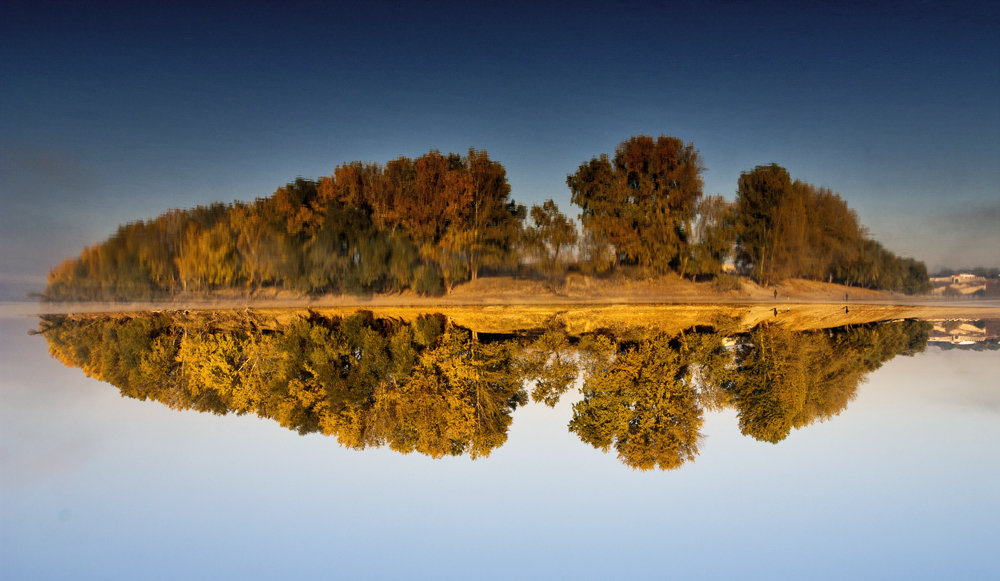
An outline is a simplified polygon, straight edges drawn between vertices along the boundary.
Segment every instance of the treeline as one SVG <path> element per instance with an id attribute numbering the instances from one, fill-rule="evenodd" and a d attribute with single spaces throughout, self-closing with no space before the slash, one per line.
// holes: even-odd
<path id="1" fill-rule="evenodd" d="M 612 158 L 604 154 L 581 165 L 567 180 L 573 203 L 580 208 L 580 228 L 551 201 L 528 209 L 512 201 L 504 167 L 482 151 L 446 155 L 433 151 L 415 159 L 400 157 L 383 165 L 357 162 L 342 165 L 330 176 L 315 180 L 299 179 L 256 201 L 173 210 L 154 219 L 121 226 L 112 238 L 51 270 L 45 297 L 52 300 L 144 299 L 224 289 L 280 288 L 308 294 L 392 292 L 407 289 L 423 294 L 447 293 L 456 284 L 484 274 L 537 274 L 556 277 L 572 269 L 591 274 L 621 273 L 637 276 L 674 272 L 691 278 L 715 278 L 729 262 L 762 284 L 792 276 L 912 293 L 930 290 L 925 266 L 916 260 L 899 258 L 868 237 L 842 199 L 831 191 L 794 180 L 778 165 L 760 166 L 740 176 L 735 203 L 702 194 L 702 164 L 693 145 L 672 137 L 637 136 L 620 144 Z"/>
<path id="2" fill-rule="evenodd" d="M 729 203 L 720 196 L 702 196 L 701 163 L 694 146 L 671 137 L 649 138 L 640 135 L 620 144 L 613 158 L 603 155 L 584 164 L 567 180 L 574 203 L 582 208 L 581 221 L 584 227 L 584 243 L 581 249 L 582 268 L 599 271 L 627 265 L 659 273 L 676 272 L 683 276 L 716 276 L 726 262 L 732 259 L 740 272 L 765 285 L 781 279 L 796 277 L 909 293 L 927 292 L 931 289 L 925 264 L 912 259 L 898 257 L 867 236 L 856 215 L 836 193 L 791 178 L 787 170 L 775 164 L 760 166 L 740 175 L 735 202 Z"/>
<path id="3" fill-rule="evenodd" d="M 584 442 L 602 450 L 614 449 L 623 463 L 636 469 L 674 469 L 697 457 L 705 410 L 734 408 L 743 434 L 777 444 L 793 430 L 839 414 L 854 397 L 865 376 L 898 354 L 910 355 L 925 348 L 930 327 L 926 322 L 902 321 L 807 332 L 764 326 L 730 337 L 704 329 L 673 335 L 641 329 L 570 336 L 558 327 L 540 333 L 485 335 L 450 324 L 444 316 L 426 314 L 408 323 L 363 312 L 347 318 L 299 317 L 283 325 L 251 313 L 226 315 L 43 316 L 39 325 L 55 358 L 117 387 L 125 397 L 155 400 L 176 409 L 259 415 L 301 433 L 321 432 L 356 450 L 384 446 L 405 453 L 414 451 L 434 457 L 453 455 L 485 456 L 505 442 L 514 410 L 531 400 L 553 406 L 577 384 L 583 396 L 574 406 L 568 429 Z"/>
<path id="4" fill-rule="evenodd" d="M 300 179 L 277 190 L 273 196 L 251 202 L 171 211 L 153 220 L 122 226 L 106 243 L 86 249 L 79 259 L 67 261 L 51 272 L 46 295 L 57 299 L 126 299 L 159 297 L 184 292 L 229 288 L 256 289 L 274 286 L 305 293 L 348 293 L 389 292 L 408 288 L 432 295 L 486 271 L 508 271 L 517 265 L 516 247 L 526 209 L 512 202 L 504 168 L 483 152 L 472 150 L 465 156 L 432 152 L 415 159 L 402 157 L 383 165 L 356 162 L 338 167 L 333 175 L 316 181 Z"/>
<path id="5" fill-rule="evenodd" d="M 900 258 L 867 236 L 856 215 L 836 193 L 791 178 L 785 169 L 772 163 L 741 174 L 733 208 L 736 239 L 736 263 L 741 271 L 766 284 L 777 279 L 798 277 L 864 287 L 914 293 L 926 292 L 932 289 L 925 264 L 910 258 Z"/>

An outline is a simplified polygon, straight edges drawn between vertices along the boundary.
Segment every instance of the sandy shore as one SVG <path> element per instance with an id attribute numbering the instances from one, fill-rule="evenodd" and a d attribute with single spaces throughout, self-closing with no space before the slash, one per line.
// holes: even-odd
<path id="1" fill-rule="evenodd" d="M 640 281 L 595 279 L 571 275 L 557 284 L 503 277 L 483 278 L 456 287 L 449 296 L 425 297 L 409 292 L 368 296 L 354 295 L 306 297 L 274 292 L 247 297 L 234 292 L 220 292 L 208 297 L 179 297 L 172 300 L 140 302 L 72 302 L 52 303 L 24 302 L 0 303 L 0 316 L 36 316 L 44 314 L 125 313 L 155 311 L 257 310 L 290 315 L 315 311 L 329 315 L 341 315 L 368 309 L 379 315 L 407 320 L 428 312 L 445 314 L 460 324 L 488 332 L 544 327 L 556 321 L 574 333 L 605 327 L 645 325 L 674 331 L 701 325 L 748 328 L 764 322 L 796 329 L 812 329 L 904 318 L 944 319 L 967 318 L 1000 318 L 1000 299 L 946 299 L 930 296 L 910 296 L 794 279 L 766 288 L 745 280 L 739 290 L 720 291 L 708 283 L 695 283 L 673 276 Z"/>
<path id="2" fill-rule="evenodd" d="M 347 316 L 361 310 L 370 311 L 376 316 L 411 321 L 421 315 L 434 313 L 446 316 L 455 324 L 482 332 L 505 333 L 558 326 L 573 334 L 603 329 L 624 329 L 642 326 L 674 334 L 699 325 L 734 332 L 748 330 L 760 324 L 774 325 L 796 330 L 806 330 L 911 318 L 931 320 L 966 319 L 1000 319 L 1000 306 L 973 304 L 910 305 L 802 303 L 776 303 L 763 304 L 566 304 L 446 305 L 382 305 L 366 304 L 329 306 L 313 305 L 248 306 L 242 305 L 203 305 L 197 308 L 158 304 L 93 304 L 56 313 L 84 317 L 101 314 L 124 317 L 143 312 L 172 312 L 184 317 L 196 317 L 203 313 L 237 313 L 251 308 L 258 317 L 281 324 L 295 317 L 316 313 L 325 316 Z M 43 313 L 26 309 L 18 313 L 6 313 L 7 316 L 36 316 Z M 6 314 L 0 305 L 0 316 Z"/>

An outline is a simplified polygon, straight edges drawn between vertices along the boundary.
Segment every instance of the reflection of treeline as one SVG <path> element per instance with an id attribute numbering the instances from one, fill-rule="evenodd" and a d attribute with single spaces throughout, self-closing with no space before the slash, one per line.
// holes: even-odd
<path id="1" fill-rule="evenodd" d="M 776 443 L 787 437 L 790 431 L 839 414 L 855 396 L 857 388 L 866 375 L 897 355 L 912 355 L 925 349 L 931 325 L 920 321 L 900 321 L 881 325 L 839 328 L 835 330 L 798 333 L 775 327 L 757 328 L 736 345 L 732 364 L 707 366 L 703 368 L 704 388 L 715 405 L 734 408 L 738 414 L 741 432 L 762 441 Z"/>
<path id="2" fill-rule="evenodd" d="M 704 409 L 736 409 L 742 434 L 774 444 L 786 438 L 792 430 L 839 414 L 852 399 L 865 376 L 896 355 L 911 355 L 924 349 L 931 325 L 917 320 L 796 333 L 780 327 L 761 326 L 748 333 L 729 338 L 713 333 L 688 333 L 673 337 L 656 335 L 633 341 L 614 342 L 600 335 L 583 344 L 586 366 L 582 400 L 574 405 L 574 415 L 569 427 L 583 440 L 606 451 L 614 446 L 622 463 L 639 469 L 673 469 L 697 456 Z"/>
<path id="3" fill-rule="evenodd" d="M 732 337 L 704 331 L 671 335 L 634 329 L 625 334 L 597 333 L 574 338 L 557 329 L 526 335 L 481 335 L 452 325 L 442 316 L 423 316 L 410 323 L 360 313 L 343 319 L 312 316 L 279 326 L 253 314 L 221 318 L 158 314 L 139 317 L 44 316 L 40 324 L 54 357 L 118 387 L 125 396 L 159 401 L 172 407 L 220 413 L 254 413 L 302 433 L 322 432 L 355 449 L 385 445 L 402 452 L 418 451 L 434 457 L 463 454 L 483 457 L 505 441 L 514 409 L 531 399 L 552 406 L 582 377 L 582 399 L 574 404 L 569 429 L 583 441 L 603 450 L 614 448 L 623 463 L 639 469 L 673 469 L 697 457 L 705 409 L 735 408 L 742 433 L 767 442 L 781 442 L 792 430 L 838 414 L 851 400 L 864 376 L 898 354 L 912 354 L 925 348 L 930 324 L 910 320 L 804 333 L 766 326 Z"/>
<path id="4" fill-rule="evenodd" d="M 485 455 L 505 441 L 512 410 L 527 398 L 517 377 L 509 373 L 513 356 L 508 344 L 475 342 L 468 331 L 447 327 L 439 317 L 422 317 L 410 325 L 361 314 L 343 319 L 301 318 L 279 329 L 264 329 L 253 318 L 228 325 L 198 318 L 180 323 L 165 315 L 129 318 L 89 318 L 72 320 L 44 316 L 42 323 L 53 356 L 119 388 L 124 396 L 155 400 L 178 409 L 192 409 L 217 413 L 257 414 L 301 433 L 318 432 L 335 436 L 345 446 L 359 448 L 386 445 L 403 452 L 416 450 L 435 457 L 458 454 Z"/>
<path id="5" fill-rule="evenodd" d="M 603 155 L 584 163 L 567 179 L 583 230 L 549 201 L 529 211 L 512 201 L 504 167 L 482 151 L 470 150 L 467 155 L 429 153 L 414 159 L 401 157 L 383 165 L 357 162 L 346 164 L 318 181 L 298 179 L 263 200 L 170 211 L 155 219 L 123 225 L 111 238 L 52 270 L 45 296 L 51 299 L 136 299 L 221 289 L 282 288 L 304 293 L 412 291 L 433 295 L 479 275 L 532 271 L 554 277 L 573 269 L 588 273 L 660 274 L 673 271 L 683 276 L 710 278 L 721 273 L 724 265 L 733 261 L 744 273 L 765 284 L 780 278 L 799 277 L 908 292 L 930 290 L 925 266 L 915 260 L 898 258 L 867 235 L 843 200 L 831 191 L 793 180 L 778 165 L 760 166 L 740 176 L 735 203 L 702 194 L 702 165 L 696 149 L 676 138 L 638 136 L 619 144 L 613 157 Z"/>

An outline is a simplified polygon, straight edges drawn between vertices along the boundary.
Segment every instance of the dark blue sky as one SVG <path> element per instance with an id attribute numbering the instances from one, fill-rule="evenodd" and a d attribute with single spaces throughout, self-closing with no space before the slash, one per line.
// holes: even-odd
<path id="1" fill-rule="evenodd" d="M 0 196 L 0 275 L 39 275 L 61 259 L 107 237 L 120 222 L 153 216 L 169 208 L 263 196 L 296 176 L 321 177 L 346 160 L 378 161 L 435 150 L 485 149 L 506 167 L 515 199 L 529 205 L 551 197 L 574 216 L 564 178 L 583 162 L 635 134 L 673 135 L 696 144 L 707 168 L 705 192 L 733 197 L 738 174 L 758 164 L 779 162 L 797 178 L 840 192 L 876 237 L 896 252 L 926 260 L 929 266 L 1000 263 L 1000 10 L 997 3 L 732 2 L 514 3 L 486 8 L 470 3 L 159 3 L 152 7 L 131 3 L 23 2 L 0 18 Z"/>

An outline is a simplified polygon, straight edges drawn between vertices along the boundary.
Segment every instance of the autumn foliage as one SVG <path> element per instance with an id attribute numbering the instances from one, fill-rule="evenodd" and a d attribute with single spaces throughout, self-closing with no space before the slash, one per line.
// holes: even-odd
<path id="1" fill-rule="evenodd" d="M 125 397 L 158 401 L 171 407 L 223 414 L 254 414 L 301 433 L 322 433 L 355 450 L 385 446 L 402 453 L 416 452 L 433 457 L 460 455 L 483 458 L 505 443 L 515 410 L 533 400 L 553 407 L 577 385 L 580 392 L 567 427 L 585 443 L 606 451 L 614 450 L 623 464 L 638 469 L 674 469 L 697 458 L 705 410 L 734 409 L 743 435 L 776 444 L 795 430 L 838 415 L 849 404 L 866 375 L 896 355 L 917 353 L 927 344 L 928 323 L 906 321 L 806 332 L 764 326 L 731 337 L 704 329 L 673 336 L 640 328 L 569 336 L 562 329 L 489 336 L 453 325 L 444 316 L 428 314 L 407 322 L 361 312 L 349 317 L 301 316 L 280 324 L 260 313 L 201 314 L 161 313 L 142 315 L 44 316 L 40 325 L 54 358 L 117 387 Z"/>
<path id="2" fill-rule="evenodd" d="M 737 238 L 736 261 L 744 273 L 765 284 L 791 277 L 796 277 L 911 293 L 926 292 L 931 288 L 926 267 L 922 262 L 898 257 L 869 237 L 859 222 L 856 214 L 836 193 L 791 178 L 786 169 L 772 163 L 741 174 L 733 210 Z"/>
<path id="3" fill-rule="evenodd" d="M 485 275 L 562 276 L 568 271 L 641 277 L 674 272 L 683 277 L 712 279 L 731 263 L 763 285 L 791 276 L 913 293 L 931 288 L 924 263 L 898 257 L 867 236 L 855 214 L 835 192 L 795 180 L 777 164 L 757 167 L 740 175 L 735 202 L 702 194 L 704 168 L 694 145 L 674 137 L 637 136 L 620 143 L 612 157 L 604 154 L 580 165 L 566 180 L 579 213 L 579 227 L 550 200 L 527 209 L 513 200 L 504 167 L 483 151 L 472 149 L 465 155 L 430 152 L 415 159 L 403 157 L 384 163 L 347 162 L 319 180 L 297 179 L 262 199 L 169 211 L 155 219 L 122 225 L 111 238 L 51 270 L 45 296 L 49 300 L 136 300 L 237 289 L 250 294 L 262 289 L 283 289 L 302 294 L 412 292 L 423 294 L 448 293 L 456 284 Z"/>
<path id="4" fill-rule="evenodd" d="M 512 202 L 504 168 L 481 151 L 471 150 L 464 156 L 431 152 L 416 159 L 402 157 L 383 165 L 356 162 L 339 166 L 331 176 L 315 181 L 301 178 L 277 190 L 272 196 L 251 202 L 172 211 L 152 220 L 122 226 L 106 243 L 86 249 L 77 260 L 68 260 L 51 272 L 46 296 L 56 299 L 136 299 L 229 288 L 251 291 L 264 287 L 278 287 L 305 293 L 354 293 L 398 291 L 407 288 L 434 295 L 485 270 L 497 272 L 517 266 L 516 254 L 525 208 Z"/>

